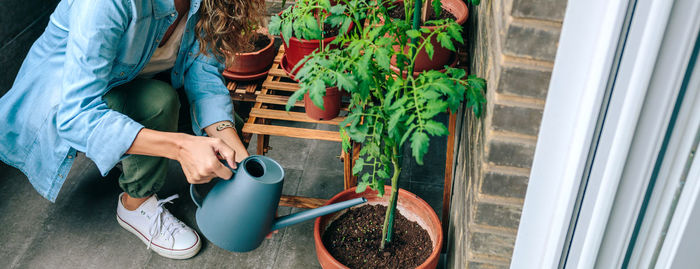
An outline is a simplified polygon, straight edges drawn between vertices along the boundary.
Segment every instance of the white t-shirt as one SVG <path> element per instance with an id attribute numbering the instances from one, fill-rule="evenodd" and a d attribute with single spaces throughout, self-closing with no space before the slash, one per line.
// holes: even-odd
<path id="1" fill-rule="evenodd" d="M 186 22 L 186 17 L 183 17 L 178 24 L 165 44 L 161 47 L 156 48 L 156 49 L 149 61 L 139 73 L 138 76 L 144 78 L 151 78 L 156 74 L 171 68 L 174 66 L 181 42 Z"/>

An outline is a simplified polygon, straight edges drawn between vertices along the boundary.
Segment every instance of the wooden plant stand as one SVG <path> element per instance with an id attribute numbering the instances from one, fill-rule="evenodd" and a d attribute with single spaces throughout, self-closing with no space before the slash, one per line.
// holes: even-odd
<path id="1" fill-rule="evenodd" d="M 326 121 L 315 120 L 310 118 L 303 112 L 286 111 L 284 107 L 287 103 L 290 94 L 299 89 L 298 83 L 292 81 L 280 66 L 280 61 L 284 52 L 284 48 L 280 48 L 267 77 L 264 81 L 260 90 L 247 85 L 240 89 L 232 90 L 232 98 L 240 98 L 243 102 L 254 98 L 255 102 L 250 112 L 249 117 L 242 130 L 243 134 L 257 134 L 257 154 L 262 155 L 269 151 L 269 136 L 282 136 L 298 138 L 341 142 L 340 131 L 321 130 L 306 128 L 282 126 L 279 122 L 299 122 L 337 125 L 346 117 L 338 117 L 332 120 Z M 341 159 L 344 163 L 344 188 L 348 189 L 356 185 L 358 180 L 352 174 L 352 167 L 359 154 L 359 145 L 353 145 L 353 152 L 346 154 L 341 150 Z M 282 206 L 305 208 L 315 208 L 323 205 L 327 200 L 317 198 L 283 195 L 280 202 Z M 305 103 L 298 101 L 294 106 L 303 108 Z M 246 143 L 250 141 L 250 136 L 247 135 Z M 343 108 L 347 112 L 347 107 Z"/>

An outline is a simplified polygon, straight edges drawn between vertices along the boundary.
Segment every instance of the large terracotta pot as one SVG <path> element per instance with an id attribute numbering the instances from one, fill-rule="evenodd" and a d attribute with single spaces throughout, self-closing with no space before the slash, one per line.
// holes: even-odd
<path id="1" fill-rule="evenodd" d="M 316 120 L 330 120 L 338 116 L 340 110 L 341 104 L 341 94 L 337 87 L 326 88 L 326 93 L 323 98 L 323 102 L 324 110 L 314 104 L 310 98 L 308 92 L 304 94 L 304 102 L 306 115 L 310 118 Z"/>
<path id="2" fill-rule="evenodd" d="M 414 72 L 421 72 L 425 70 L 439 70 L 444 69 L 444 66 L 449 64 L 454 52 L 442 47 L 435 36 L 433 36 L 430 41 L 434 49 L 432 61 L 428 56 L 424 49 L 418 52 L 414 68 Z M 462 25 L 467 21 L 469 11 L 463 0 L 441 0 L 442 6 L 445 9 L 455 16 L 457 24 Z M 434 29 L 434 26 L 421 26 L 421 28 Z M 392 61 L 392 65 L 396 64 L 395 57 Z M 400 49 L 398 46 L 395 46 L 396 51 Z M 460 43 L 455 42 L 455 46 Z"/>
<path id="3" fill-rule="evenodd" d="M 274 36 L 267 34 L 266 36 L 269 40 L 269 44 L 261 50 L 247 53 L 239 53 L 235 54 L 233 63 L 231 65 L 227 66 L 223 74 L 226 77 L 235 80 L 247 80 L 259 78 L 265 75 L 274 60 L 275 55 Z"/>
<path id="4" fill-rule="evenodd" d="M 405 190 L 399 189 L 397 208 L 400 213 L 405 216 L 408 220 L 416 222 L 428 232 L 432 242 L 433 250 L 427 260 L 416 268 L 436 268 L 438 262 L 443 239 L 443 235 L 440 222 L 437 215 L 430 206 L 416 195 Z M 320 217 L 315 220 L 314 231 L 314 236 L 316 251 L 319 262 L 324 269 L 337 268 L 348 268 L 333 258 L 323 244 L 321 239 L 331 220 L 335 219 L 346 210 Z M 360 197 L 364 197 L 368 200 L 367 204 L 380 204 L 387 205 L 390 195 L 390 186 L 385 186 L 386 195 L 382 197 L 377 197 L 377 192 L 369 189 L 362 193 L 356 193 L 354 188 L 346 190 L 336 195 L 327 202 L 326 205 L 333 203 L 344 201 Z"/>

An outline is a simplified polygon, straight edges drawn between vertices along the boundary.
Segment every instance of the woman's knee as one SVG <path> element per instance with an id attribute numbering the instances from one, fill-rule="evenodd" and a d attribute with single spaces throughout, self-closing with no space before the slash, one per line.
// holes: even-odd
<path id="1" fill-rule="evenodd" d="M 179 98 L 177 92 L 170 84 L 156 80 L 152 80 L 142 94 L 140 102 L 143 110 L 145 122 L 141 122 L 148 128 L 152 128 L 164 131 L 175 131 L 179 114 L 180 104 Z"/>

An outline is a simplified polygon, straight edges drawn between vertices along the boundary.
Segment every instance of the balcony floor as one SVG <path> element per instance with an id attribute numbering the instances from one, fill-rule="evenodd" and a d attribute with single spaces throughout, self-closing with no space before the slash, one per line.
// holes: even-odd
<path id="1" fill-rule="evenodd" d="M 0 228 L 0 240 L 2 247 L 0 254 L 0 268 L 223 268 L 318 268 L 312 234 L 313 222 L 309 221 L 281 230 L 270 239 L 266 239 L 258 249 L 247 253 L 231 253 L 205 241 L 199 254 L 188 260 L 172 260 L 159 256 L 146 248 L 145 244 L 118 225 L 115 219 L 117 196 L 121 191 L 116 183 L 120 171 L 116 168 L 105 178 L 101 177 L 95 165 L 80 153 L 54 205 L 36 193 L 23 174 L 18 170 L 0 163 Z M 281 137 L 271 137 L 270 142 L 271 149 L 267 155 L 279 161 L 287 171 L 283 194 L 329 198 L 342 190 L 342 163 L 337 157 L 340 153 L 340 143 L 306 140 Z M 445 137 L 435 139 L 423 167 L 418 166 L 408 158 L 404 158 L 404 167 L 401 186 L 417 194 L 430 203 L 439 215 L 441 211 L 445 154 Z M 177 193 L 181 197 L 168 207 L 173 214 L 195 229 L 194 219 L 195 205 L 190 201 L 187 183 L 177 162 L 170 161 L 168 184 L 158 193 L 161 198 Z M 280 214 L 299 211 L 299 209 L 280 207 Z M 253 140 L 248 151 L 255 152 Z"/>

